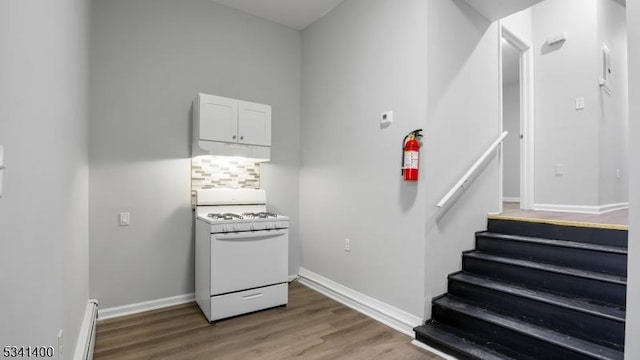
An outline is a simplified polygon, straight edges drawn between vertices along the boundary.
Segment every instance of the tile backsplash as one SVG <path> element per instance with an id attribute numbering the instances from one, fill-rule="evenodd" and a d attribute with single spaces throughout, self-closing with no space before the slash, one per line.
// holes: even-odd
<path id="1" fill-rule="evenodd" d="M 260 169 L 259 164 L 250 159 L 242 158 L 211 156 L 199 156 L 192 158 L 191 168 L 192 191 L 201 189 L 222 188 L 260 188 Z"/>

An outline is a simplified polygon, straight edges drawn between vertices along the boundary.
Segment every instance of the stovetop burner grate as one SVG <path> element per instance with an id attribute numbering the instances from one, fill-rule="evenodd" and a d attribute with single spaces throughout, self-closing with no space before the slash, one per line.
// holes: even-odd
<path id="1" fill-rule="evenodd" d="M 215 220 L 226 220 L 241 219 L 244 218 L 240 215 L 232 213 L 211 213 L 207 215 L 207 216 Z"/>
<path id="2" fill-rule="evenodd" d="M 267 212 L 246 212 L 242 214 L 242 218 L 250 219 L 255 218 L 264 218 L 277 217 L 277 215 L 273 213 Z"/>
<path id="3" fill-rule="evenodd" d="M 206 216 L 215 220 L 231 220 L 252 219 L 256 219 L 277 218 L 279 215 L 269 212 L 245 212 L 241 214 L 233 213 L 210 213 Z"/>

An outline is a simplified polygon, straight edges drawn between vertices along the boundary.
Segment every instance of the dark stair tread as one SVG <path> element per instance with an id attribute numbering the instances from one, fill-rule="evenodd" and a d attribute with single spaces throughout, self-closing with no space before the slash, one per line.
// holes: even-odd
<path id="1" fill-rule="evenodd" d="M 508 240 L 556 246 L 579 249 L 621 254 L 625 255 L 628 253 L 627 249 L 622 247 L 587 243 L 564 240 L 560 240 L 537 237 L 504 234 L 487 231 L 477 233 L 477 235 L 485 237 L 495 238 L 503 240 Z"/>
<path id="2" fill-rule="evenodd" d="M 513 318 L 498 314 L 467 302 L 463 299 L 449 295 L 434 300 L 433 303 L 456 312 L 496 325 L 557 346 L 563 348 L 598 359 L 623 359 L 623 352 L 564 334 L 545 328 L 531 324 L 522 322 Z"/>
<path id="3" fill-rule="evenodd" d="M 595 226 L 586 226 L 582 223 L 557 221 L 550 219 L 539 219 L 532 221 L 528 219 L 512 218 L 513 217 L 502 218 L 498 216 L 489 218 L 487 227 L 489 231 L 507 234 L 521 235 L 525 235 L 537 237 L 558 239 L 588 243 L 617 246 L 627 248 L 628 246 L 628 226 L 615 225 Z"/>
<path id="4" fill-rule="evenodd" d="M 540 270 L 563 274 L 617 284 L 625 286 L 627 282 L 625 277 L 613 275 L 563 266 L 513 258 L 494 255 L 474 250 L 463 253 L 465 256 L 483 260 L 496 262 Z"/>
<path id="5" fill-rule="evenodd" d="M 617 307 L 601 305 L 575 298 L 547 292 L 541 291 L 518 285 L 476 276 L 468 273 L 459 272 L 449 276 L 449 278 L 474 285 L 538 301 L 577 311 L 594 315 L 616 321 L 625 323 L 625 311 Z"/>
<path id="6" fill-rule="evenodd" d="M 442 347 L 462 354 L 468 357 L 485 360 L 509 360 L 522 359 L 521 355 L 516 358 L 510 357 L 502 353 L 498 353 L 478 343 L 482 342 L 477 339 L 477 338 L 457 329 L 438 322 L 433 319 L 426 324 L 413 329 L 416 333 L 428 338 L 431 341 L 438 344 Z"/>

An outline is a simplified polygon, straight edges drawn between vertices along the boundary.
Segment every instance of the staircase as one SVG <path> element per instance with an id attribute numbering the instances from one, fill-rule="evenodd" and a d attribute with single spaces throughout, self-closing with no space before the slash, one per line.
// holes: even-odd
<path id="1" fill-rule="evenodd" d="M 462 253 L 462 271 L 448 276 L 448 293 L 432 299 L 432 319 L 414 329 L 417 340 L 460 359 L 560 359 L 623 359 L 624 343 L 627 254 L 627 231 L 622 229 L 572 226 L 494 218 L 488 221 L 488 230 L 476 233 L 476 249 Z"/>

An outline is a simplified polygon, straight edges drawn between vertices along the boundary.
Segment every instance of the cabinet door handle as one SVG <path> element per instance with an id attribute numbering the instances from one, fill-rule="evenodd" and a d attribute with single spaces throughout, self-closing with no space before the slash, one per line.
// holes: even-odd
<path id="1" fill-rule="evenodd" d="M 233 135 L 232 138 L 233 139 L 235 140 L 236 139 L 236 135 Z"/>
<path id="2" fill-rule="evenodd" d="M 240 140 L 243 140 L 244 138 L 244 136 L 242 136 L 241 135 Z"/>

